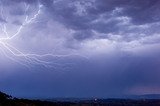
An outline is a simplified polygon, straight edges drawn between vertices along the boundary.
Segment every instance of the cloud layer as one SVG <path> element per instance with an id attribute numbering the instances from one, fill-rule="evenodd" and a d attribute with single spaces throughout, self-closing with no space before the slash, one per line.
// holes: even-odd
<path id="1" fill-rule="evenodd" d="M 0 79 L 1 84 L 0 89 L 8 92 L 14 95 L 24 97 L 97 97 L 116 97 L 131 94 L 160 93 L 158 90 L 160 88 L 159 81 L 159 62 L 160 56 L 158 55 L 160 51 L 160 30 L 159 32 L 160 24 L 160 0 L 101 0 L 1 0 L 0 3 L 1 8 L 0 21 L 1 32 L 0 39 L 6 36 L 4 29 L 6 24 L 6 30 L 9 35 L 14 35 L 19 27 L 23 25 L 23 28 L 19 34 L 13 39 L 7 42 L 24 53 L 34 53 L 40 55 L 50 53 L 56 55 L 71 55 L 67 57 L 58 58 L 46 57 L 42 59 L 47 60 L 57 64 L 54 67 L 45 69 L 44 67 L 35 65 L 29 70 L 25 67 L 18 64 L 12 61 L 3 54 L 3 48 L 0 44 L 0 56 L 1 60 L 0 65 L 2 77 Z M 39 15 L 31 23 L 24 25 L 25 18 L 32 19 L 40 9 Z M 61 68 L 58 67 L 59 63 Z M 20 59 L 21 62 L 24 59 Z"/>

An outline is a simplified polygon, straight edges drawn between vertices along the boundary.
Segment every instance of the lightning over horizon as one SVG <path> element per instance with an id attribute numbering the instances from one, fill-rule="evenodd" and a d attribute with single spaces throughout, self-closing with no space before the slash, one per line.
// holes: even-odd
<path id="1" fill-rule="evenodd" d="M 105 98 L 120 97 L 126 95 L 149 94 L 160 93 L 160 45 L 160 0 L 0 0 L 0 91 L 6 91 L 6 93 L 21 97 L 61 97 L 76 97 L 81 98 L 100 97 Z"/>

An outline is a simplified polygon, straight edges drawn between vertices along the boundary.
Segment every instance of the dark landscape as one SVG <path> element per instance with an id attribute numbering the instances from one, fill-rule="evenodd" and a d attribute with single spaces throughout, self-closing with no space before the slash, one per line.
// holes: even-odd
<path id="1" fill-rule="evenodd" d="M 62 102 L 59 98 L 59 100 L 53 99 L 52 101 L 50 100 L 46 101 L 42 100 L 36 100 L 22 99 L 16 98 L 6 94 L 2 92 L 0 92 L 0 106 L 160 106 L 160 99 L 90 99 L 86 100 L 88 99 L 81 100 L 83 99 L 77 100 L 79 99 L 73 99 L 67 100 L 66 98 L 66 102 L 63 98 Z M 143 96 L 147 98 L 149 97 L 145 96 Z M 153 95 L 152 95 L 153 97 L 155 96 Z"/>

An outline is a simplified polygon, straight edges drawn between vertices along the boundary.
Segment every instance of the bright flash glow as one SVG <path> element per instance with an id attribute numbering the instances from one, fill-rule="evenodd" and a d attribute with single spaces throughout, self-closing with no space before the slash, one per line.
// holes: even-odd
<path id="1" fill-rule="evenodd" d="M 44 58 L 50 57 L 55 58 L 53 59 L 69 57 L 74 55 L 75 56 L 79 56 L 85 58 L 87 58 L 86 57 L 75 54 L 63 55 L 55 55 L 51 53 L 47 54 L 40 55 L 38 54 L 34 54 L 24 53 L 20 50 L 14 46 L 7 42 L 13 41 L 12 40 L 18 36 L 22 36 L 20 34 L 23 30 L 27 26 L 34 22 L 36 22 L 37 18 L 41 15 L 41 12 L 43 7 L 44 6 L 39 3 L 38 4 L 38 9 L 33 16 L 29 16 L 28 17 L 27 12 L 30 8 L 30 5 L 25 3 L 24 2 L 25 12 L 25 18 L 22 23 L 17 29 L 17 31 L 13 34 L 12 35 L 10 34 L 8 29 L 7 28 L 7 23 L 0 23 L 0 27 L 2 32 L 3 32 L 4 36 L 0 37 L 0 49 L 1 53 L 2 53 L 8 58 L 16 62 L 29 68 L 34 64 L 35 65 L 40 65 L 46 68 L 51 68 L 62 67 L 70 63 L 61 64 L 58 62 L 54 61 L 49 61 Z M 7 21 L 7 16 L 5 16 L 3 6 L 1 3 L 0 13 L 1 17 Z"/>

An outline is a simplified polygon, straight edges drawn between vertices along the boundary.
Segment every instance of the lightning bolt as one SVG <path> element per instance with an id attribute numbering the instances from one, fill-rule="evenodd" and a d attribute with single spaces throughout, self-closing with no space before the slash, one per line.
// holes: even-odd
<path id="1" fill-rule="evenodd" d="M 12 41 L 15 37 L 20 36 L 20 34 L 27 25 L 29 25 L 37 20 L 37 18 L 41 15 L 41 11 L 43 7 L 43 5 L 38 2 L 38 8 L 34 15 L 33 16 L 29 18 L 29 15 L 27 15 L 27 11 L 30 9 L 30 5 L 24 2 L 25 12 L 25 18 L 23 22 L 17 29 L 17 30 L 13 35 L 9 34 L 7 27 L 7 22 L 0 23 L 0 28 L 3 33 L 6 36 L 0 37 L 0 49 L 3 54 L 8 58 L 20 64 L 25 66 L 30 69 L 31 65 L 38 65 L 42 66 L 46 68 L 54 68 L 54 69 L 58 67 L 62 67 L 73 64 L 74 63 L 66 63 L 60 64 L 58 61 L 62 58 L 67 58 L 73 56 L 78 56 L 83 58 L 88 59 L 87 57 L 79 55 L 79 54 L 60 55 L 55 55 L 51 53 L 47 54 L 40 55 L 38 54 L 34 54 L 24 53 L 20 50 L 9 43 L 8 42 Z M 4 9 L 2 3 L 0 3 L 1 6 L 0 11 L 0 15 L 6 22 L 7 20 L 8 19 L 4 14 Z M 53 60 L 47 60 L 45 59 L 49 57 L 50 57 L 54 58 L 54 63 Z"/>

